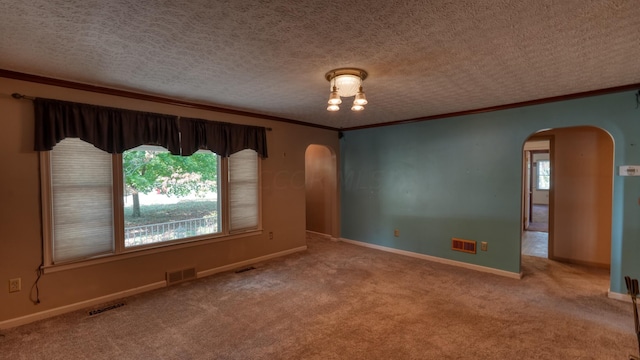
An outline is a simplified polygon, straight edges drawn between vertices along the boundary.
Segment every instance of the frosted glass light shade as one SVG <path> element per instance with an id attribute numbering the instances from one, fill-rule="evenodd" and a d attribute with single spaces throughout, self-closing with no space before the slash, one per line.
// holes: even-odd
<path id="1" fill-rule="evenodd" d="M 361 78 L 355 75 L 345 74 L 343 75 L 337 75 L 334 79 L 334 85 L 337 89 L 338 93 L 341 97 L 350 97 L 355 95 L 358 91 L 361 85 Z"/>

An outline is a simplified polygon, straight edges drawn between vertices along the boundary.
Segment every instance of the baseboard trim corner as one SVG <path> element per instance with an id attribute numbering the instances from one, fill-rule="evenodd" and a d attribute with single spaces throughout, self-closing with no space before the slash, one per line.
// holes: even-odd
<path id="1" fill-rule="evenodd" d="M 339 238 L 334 237 L 331 235 L 314 231 L 308 230 L 306 230 L 307 233 L 324 238 L 328 240 L 336 242 L 339 241 Z"/>
<path id="2" fill-rule="evenodd" d="M 631 303 L 631 299 L 629 295 L 625 293 L 625 294 L 614 292 L 613 292 L 610 290 L 607 291 L 607 296 L 608 298 L 622 301 Z"/>
<path id="3" fill-rule="evenodd" d="M 166 287 L 166 281 L 160 281 L 139 287 L 87 300 L 46 310 L 39 312 L 3 321 L 0 322 L 0 329 L 5 329 L 19 326 L 71 312 L 113 301 L 142 293 Z"/>
<path id="4" fill-rule="evenodd" d="M 197 278 L 207 277 L 215 274 L 227 271 L 254 264 L 260 262 L 280 257 L 307 250 L 307 245 L 302 246 L 259 257 L 246 260 L 222 266 L 198 272 L 197 274 Z"/>
<path id="5" fill-rule="evenodd" d="M 450 265 L 493 274 L 515 279 L 520 279 L 524 276 L 522 272 L 516 273 L 484 266 L 472 264 L 454 260 L 447 259 L 419 253 L 368 243 L 344 238 L 339 238 L 340 241 L 356 245 L 397 254 L 434 262 Z"/>

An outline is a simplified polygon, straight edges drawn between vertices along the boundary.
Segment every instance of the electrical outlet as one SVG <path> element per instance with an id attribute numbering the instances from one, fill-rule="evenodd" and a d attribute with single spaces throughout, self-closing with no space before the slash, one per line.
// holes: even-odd
<path id="1" fill-rule="evenodd" d="M 273 232 L 269 232 L 269 239 L 272 240 L 273 238 Z"/>
<path id="2" fill-rule="evenodd" d="M 400 235 L 400 231 L 399 229 L 395 229 L 394 232 L 394 237 L 399 237 Z"/>
<path id="3" fill-rule="evenodd" d="M 9 280 L 9 292 L 17 292 L 21 290 L 21 278 L 15 278 Z"/>
<path id="4" fill-rule="evenodd" d="M 483 251 L 487 251 L 488 249 L 488 243 L 486 242 L 481 242 L 481 250 Z"/>

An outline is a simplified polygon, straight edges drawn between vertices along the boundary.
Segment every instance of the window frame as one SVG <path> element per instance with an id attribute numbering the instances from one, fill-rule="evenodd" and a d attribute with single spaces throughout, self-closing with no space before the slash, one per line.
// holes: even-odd
<path id="1" fill-rule="evenodd" d="M 263 234 L 262 211 L 262 157 L 256 153 L 257 163 L 257 226 L 253 228 L 241 229 L 230 231 L 230 209 L 228 175 L 229 168 L 228 164 L 229 158 L 218 155 L 219 187 L 218 201 L 221 201 L 220 207 L 220 232 L 130 247 L 125 247 L 124 238 L 124 182 L 123 175 L 122 154 L 112 154 L 113 199 L 112 208 L 114 225 L 113 252 L 59 262 L 53 262 L 53 200 L 51 161 L 51 151 L 39 151 L 42 219 L 43 253 L 43 264 L 42 268 L 45 273 L 59 271 L 145 255 L 207 244 Z"/>

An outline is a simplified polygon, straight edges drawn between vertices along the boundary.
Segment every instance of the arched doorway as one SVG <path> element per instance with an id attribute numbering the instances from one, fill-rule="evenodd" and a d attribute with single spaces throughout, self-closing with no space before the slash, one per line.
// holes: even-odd
<path id="1" fill-rule="evenodd" d="M 307 148 L 305 154 L 305 175 L 306 209 L 306 228 L 308 233 L 330 238 L 338 238 L 337 219 L 337 169 L 335 153 L 327 146 L 311 144 Z"/>
<path id="2" fill-rule="evenodd" d="M 581 126 L 546 130 L 534 134 L 526 141 L 549 140 L 550 180 L 549 194 L 548 259 L 604 268 L 609 268 L 611 259 L 612 199 L 613 180 L 614 144 L 611 135 L 603 129 L 590 126 Z M 527 217 L 528 195 L 527 179 L 523 176 L 523 220 Z M 526 150 L 524 150 L 523 163 L 526 174 Z M 525 235 L 525 225 L 522 233 Z"/>

